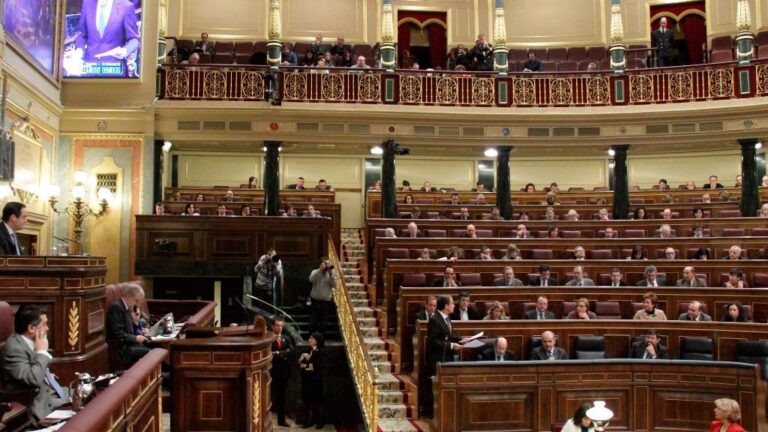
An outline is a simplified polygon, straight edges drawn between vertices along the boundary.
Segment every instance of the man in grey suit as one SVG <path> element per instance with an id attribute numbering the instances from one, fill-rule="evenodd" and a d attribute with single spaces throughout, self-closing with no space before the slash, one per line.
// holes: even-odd
<path id="1" fill-rule="evenodd" d="M 554 313 L 548 310 L 548 299 L 544 296 L 539 296 L 536 304 L 536 308 L 527 312 L 523 315 L 523 319 L 534 320 L 540 320 L 557 319 Z"/>
<path id="2" fill-rule="evenodd" d="M 577 286 L 575 287 L 590 286 L 588 287 L 594 286 L 594 282 L 592 279 L 585 277 L 585 273 L 583 267 L 579 265 L 580 266 L 575 266 L 573 270 L 574 278 L 566 283 L 566 286 Z"/>
<path id="3" fill-rule="evenodd" d="M 535 348 L 531 351 L 530 360 L 548 360 L 552 361 L 557 360 L 563 360 L 567 359 L 567 354 L 565 350 L 555 346 L 557 338 L 553 332 L 549 331 L 542 332 L 541 340 L 542 342 L 541 346 Z"/>
<path id="4" fill-rule="evenodd" d="M 504 269 L 502 278 L 498 278 L 493 281 L 493 286 L 503 287 L 506 286 L 521 286 L 523 285 L 522 281 L 516 278 L 512 267 L 507 265 Z"/>
<path id="5" fill-rule="evenodd" d="M 695 269 L 691 266 L 685 266 L 683 272 L 683 277 L 676 282 L 676 287 L 706 287 L 707 285 L 706 281 L 702 278 L 696 277 L 695 273 Z"/>
<path id="6" fill-rule="evenodd" d="M 712 317 L 702 311 L 702 306 L 700 302 L 696 300 L 694 300 L 688 304 L 688 312 L 679 315 L 678 320 L 685 321 L 712 321 Z"/>
<path id="7" fill-rule="evenodd" d="M 3 377 L 6 390 L 12 391 L 31 390 L 36 390 L 35 396 L 28 407 L 33 417 L 37 420 L 44 418 L 58 407 L 70 401 L 68 391 L 59 384 L 49 370 L 48 365 L 52 358 L 48 351 L 49 343 L 47 338 L 48 322 L 46 311 L 35 305 L 22 305 L 15 314 L 14 323 L 15 332 L 7 339 L 5 349 L 3 353 Z"/>

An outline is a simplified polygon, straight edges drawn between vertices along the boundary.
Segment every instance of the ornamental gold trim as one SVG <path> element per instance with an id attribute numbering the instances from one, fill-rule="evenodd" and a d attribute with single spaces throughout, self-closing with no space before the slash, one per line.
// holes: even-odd
<path id="1" fill-rule="evenodd" d="M 189 88 L 189 76 L 187 71 L 183 70 L 168 70 L 166 76 L 166 95 L 173 98 L 180 98 L 188 96 Z"/>
<path id="2" fill-rule="evenodd" d="M 72 300 L 72 302 L 67 314 L 68 320 L 68 336 L 67 341 L 71 351 L 78 351 L 79 349 L 78 342 L 79 344 L 80 324 L 80 315 L 78 306 L 76 300 Z"/>
<path id="3" fill-rule="evenodd" d="M 534 80 L 529 78 L 513 79 L 513 105 L 534 105 L 536 101 L 536 90 Z"/>
<path id="4" fill-rule="evenodd" d="M 610 97 L 610 87 L 609 80 L 604 77 L 596 77 L 588 80 L 587 85 L 587 103 L 591 105 L 602 104 L 609 104 L 611 100 Z"/>
<path id="5" fill-rule="evenodd" d="M 654 86 L 652 77 L 647 75 L 630 75 L 630 103 L 644 103 L 653 102 Z"/>
<path id="6" fill-rule="evenodd" d="M 297 73 L 288 73 L 283 75 L 284 77 L 284 100 L 303 100 L 306 98 L 307 88 L 307 84 L 305 75 Z"/>
<path id="7" fill-rule="evenodd" d="M 344 97 L 344 83 L 342 74 L 323 74 L 321 82 L 321 92 L 323 100 L 332 101 L 341 101 Z"/>
<path id="8" fill-rule="evenodd" d="M 549 91 L 550 95 L 550 103 L 558 105 L 569 105 L 573 103 L 572 96 L 572 86 L 569 79 L 561 78 L 556 78 L 550 81 Z"/>
<path id="9" fill-rule="evenodd" d="M 264 82 L 260 73 L 256 72 L 245 72 L 242 77 L 241 82 L 241 94 L 244 99 L 257 100 L 264 100 Z"/>
<path id="10" fill-rule="evenodd" d="M 768 92 L 768 64 L 762 64 L 756 66 L 756 80 L 757 88 L 756 90 L 758 95 L 767 94 Z"/>
<path id="11" fill-rule="evenodd" d="M 495 99 L 495 91 L 494 80 L 491 78 L 475 78 L 472 82 L 472 105 L 490 105 L 494 103 Z"/>
<path id="12" fill-rule="evenodd" d="M 252 385 L 253 413 L 253 422 L 254 430 L 258 431 L 261 430 L 261 384 L 260 373 L 256 372 L 258 373 L 254 373 L 252 380 Z"/>
<path id="13" fill-rule="evenodd" d="M 693 99 L 693 77 L 691 72 L 681 72 L 677 73 L 668 74 L 668 91 L 670 99 L 679 100 L 689 100 Z"/>
<path id="14" fill-rule="evenodd" d="M 422 84 L 419 76 L 411 75 L 401 76 L 400 85 L 400 98 L 403 103 L 418 103 L 422 101 Z"/>
<path id="15" fill-rule="evenodd" d="M 440 77 L 437 82 L 437 104 L 456 104 L 458 97 L 458 83 L 456 77 Z"/>
<path id="16" fill-rule="evenodd" d="M 220 71 L 206 71 L 204 75 L 203 98 L 226 98 L 227 81 L 224 72 Z"/>
<path id="17" fill-rule="evenodd" d="M 364 102 L 377 102 L 381 100 L 381 89 L 380 76 L 375 74 L 362 74 L 358 82 L 358 100 Z"/>
<path id="18" fill-rule="evenodd" d="M 726 69 L 720 68 L 718 69 L 709 70 L 709 75 L 708 80 L 709 96 L 715 98 L 730 97 L 734 96 L 734 90 L 733 69 Z"/>

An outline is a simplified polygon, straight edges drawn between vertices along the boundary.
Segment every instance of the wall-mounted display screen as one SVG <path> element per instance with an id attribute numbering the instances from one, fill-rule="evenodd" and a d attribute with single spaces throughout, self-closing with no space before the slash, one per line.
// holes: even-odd
<path id="1" fill-rule="evenodd" d="M 5 0 L 3 6 L 4 11 L 3 24 L 7 38 L 16 46 L 22 50 L 41 68 L 51 76 L 55 75 L 56 56 L 57 12 L 57 6 L 58 0 Z"/>
<path id="2" fill-rule="evenodd" d="M 64 78 L 139 78 L 140 68 L 142 0 L 67 0 L 64 39 L 63 74 Z"/>

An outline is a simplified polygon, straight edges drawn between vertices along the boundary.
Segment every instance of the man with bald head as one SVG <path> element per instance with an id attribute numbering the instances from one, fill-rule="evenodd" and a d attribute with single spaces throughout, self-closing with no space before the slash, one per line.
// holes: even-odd
<path id="1" fill-rule="evenodd" d="M 565 350 L 559 347 L 555 346 L 557 339 L 556 335 L 550 331 L 544 331 L 541 336 L 541 345 L 535 348 L 531 351 L 530 360 L 547 360 L 551 361 L 560 360 L 567 360 L 567 354 Z"/>
<path id="2" fill-rule="evenodd" d="M 410 238 L 414 238 L 423 237 L 423 233 L 418 230 L 418 225 L 414 222 L 410 222 L 407 227 L 407 233 L 405 237 Z"/>
<path id="3" fill-rule="evenodd" d="M 704 279 L 700 278 L 695 275 L 695 271 L 694 267 L 690 266 L 686 266 L 683 270 L 683 277 L 677 281 L 676 286 L 679 287 L 706 287 L 707 285 Z"/>
<path id="4" fill-rule="evenodd" d="M 653 31 L 651 37 L 651 46 L 656 48 L 656 67 L 666 67 L 672 65 L 672 57 L 674 42 L 674 31 L 667 27 L 668 22 L 666 17 L 662 17 L 658 29 Z"/>
<path id="5" fill-rule="evenodd" d="M 499 362 L 508 361 L 515 361 L 515 355 L 513 351 L 507 349 L 508 343 L 504 337 L 500 337 L 495 340 L 494 345 L 485 348 L 478 357 L 479 360 Z"/>
<path id="6" fill-rule="evenodd" d="M 503 276 L 494 280 L 493 285 L 498 287 L 499 286 L 522 286 L 523 284 L 521 280 L 515 278 L 514 269 L 510 266 L 506 266 L 503 270 Z"/>
<path id="7" fill-rule="evenodd" d="M 108 307 L 106 327 L 107 339 L 116 343 L 118 355 L 126 365 L 131 366 L 151 350 L 147 344 L 150 340 L 148 329 L 144 329 L 140 335 L 135 333 L 131 313 L 138 309 L 138 303 L 143 301 L 145 296 L 143 289 L 138 284 L 130 283 L 124 286 L 121 291 L 121 297 Z"/>
<path id="8" fill-rule="evenodd" d="M 465 237 L 468 238 L 477 238 L 476 229 L 476 227 L 472 224 L 470 224 L 466 226 L 465 231 Z"/>
<path id="9" fill-rule="evenodd" d="M 679 315 L 678 320 L 685 321 L 712 321 L 712 317 L 702 311 L 702 305 L 698 300 L 694 300 L 689 303 L 687 311 Z"/>
<path id="10" fill-rule="evenodd" d="M 590 287 L 595 285 L 593 280 L 587 277 L 585 272 L 583 266 L 579 265 L 574 267 L 573 272 L 574 278 L 566 283 L 566 286 L 575 286 L 577 287 L 588 286 Z"/>
<path id="11" fill-rule="evenodd" d="M 727 260 L 742 260 L 746 259 L 742 254 L 742 249 L 739 245 L 734 245 L 729 248 Z"/>

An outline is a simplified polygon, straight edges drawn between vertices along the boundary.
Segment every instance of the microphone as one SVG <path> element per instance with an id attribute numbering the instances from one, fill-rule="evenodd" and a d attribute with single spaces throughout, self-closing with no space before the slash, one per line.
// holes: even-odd
<path id="1" fill-rule="evenodd" d="M 64 237 L 60 237 L 52 234 L 52 238 L 63 242 L 76 244 L 78 247 L 78 254 L 82 254 L 82 244 L 81 242 L 77 240 Z"/>
<path id="2" fill-rule="evenodd" d="M 251 298 L 252 299 L 269 306 L 275 310 L 281 313 L 287 318 L 289 318 L 292 322 L 296 322 L 294 318 L 286 312 L 280 308 L 275 305 L 265 301 L 259 298 L 252 295 L 246 293 L 245 295 Z"/>

